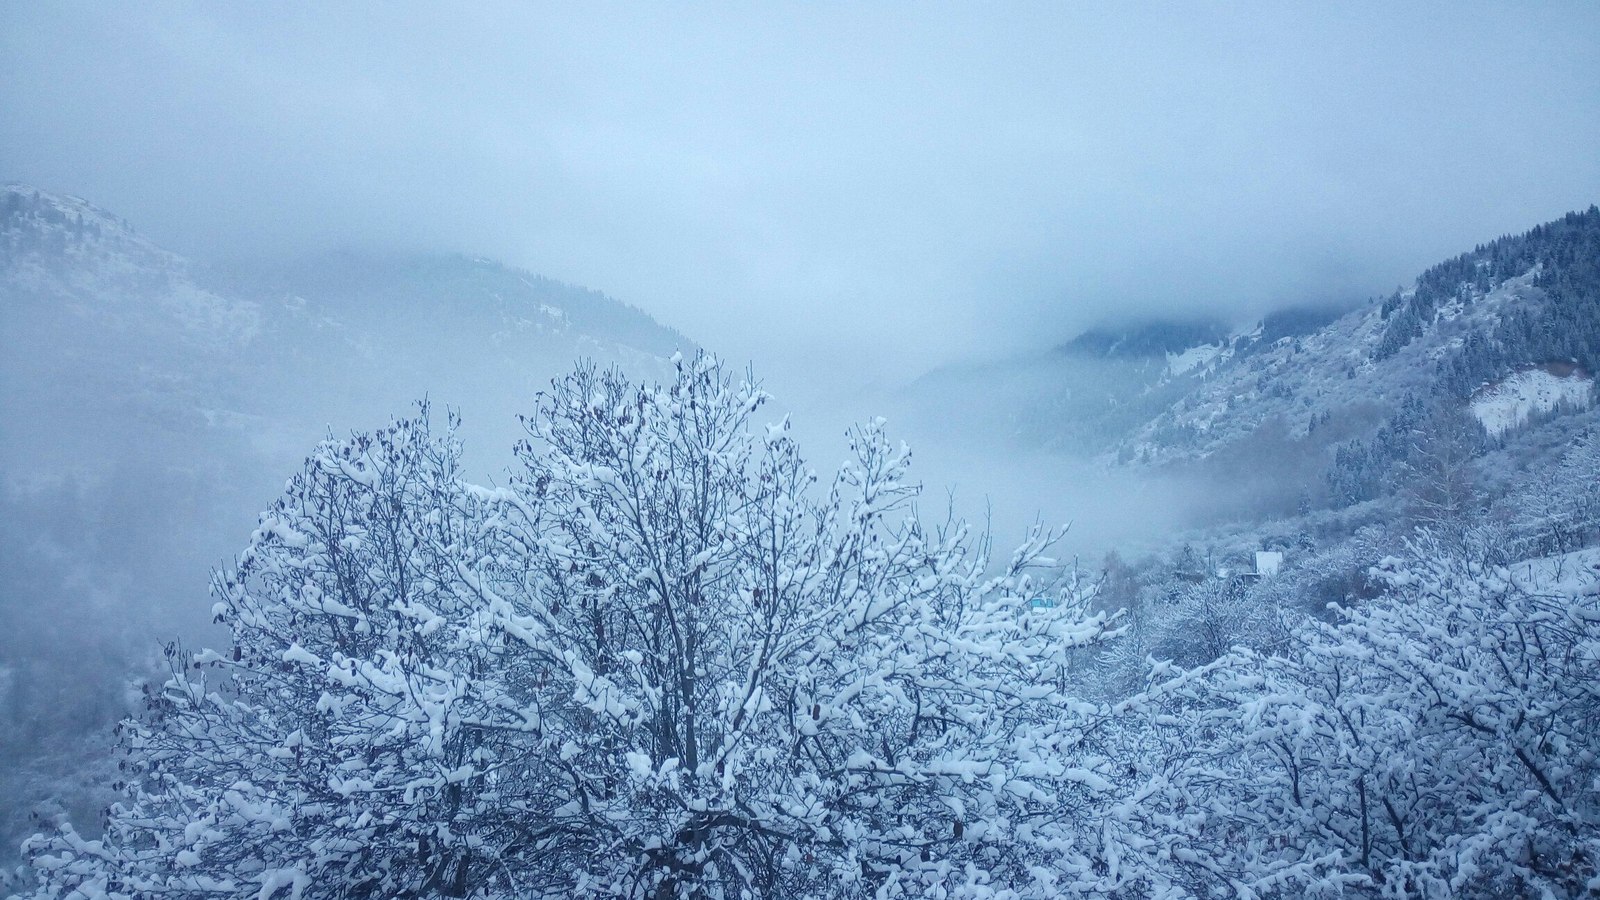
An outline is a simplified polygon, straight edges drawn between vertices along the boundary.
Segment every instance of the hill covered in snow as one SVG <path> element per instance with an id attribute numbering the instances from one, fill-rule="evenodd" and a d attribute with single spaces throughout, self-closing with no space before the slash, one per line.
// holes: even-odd
<path id="1" fill-rule="evenodd" d="M 477 477 L 492 478 L 504 466 L 534 394 L 581 356 L 646 377 L 670 370 L 666 359 L 692 342 L 616 299 L 486 260 L 444 255 L 341 255 L 225 266 L 196 262 L 159 246 L 119 217 L 86 201 L 13 184 L 0 188 L 0 385 L 0 689 L 0 862 L 13 857 L 30 815 L 58 816 L 64 803 L 79 821 L 94 821 L 90 771 L 111 764 L 105 746 L 112 723 L 127 711 L 129 673 L 152 672 L 162 641 L 208 635 L 207 572 L 232 557 L 264 504 L 319 438 L 405 413 L 420 397 L 462 411 Z"/>
<path id="2" fill-rule="evenodd" d="M 1600 363 L 1600 209 L 1592 207 L 1516 235 L 1503 237 L 1429 269 L 1409 288 L 1353 308 L 1299 307 L 1289 298 L 1284 310 L 1239 328 L 1208 321 L 1161 321 L 1097 328 L 1048 353 L 935 370 L 903 393 L 915 416 L 982 423 L 972 439 L 993 442 L 997 455 L 1018 447 L 1095 457 L 1108 465 L 1196 476 L 1210 485 L 1226 486 L 1225 514 L 1282 515 L 1307 504 L 1335 508 L 1392 493 L 1416 432 L 1442 416 L 1480 420 L 1482 449 L 1564 413 L 1580 413 L 1594 404 L 1593 375 Z"/>
<path id="3" fill-rule="evenodd" d="M 1369 433 L 1397 413 L 1408 396 L 1461 400 L 1533 366 L 1565 365 L 1591 372 L 1600 353 L 1600 324 L 1593 312 L 1600 297 L 1600 210 L 1592 208 L 1513 237 L 1503 238 L 1424 272 L 1413 287 L 1347 315 L 1309 334 L 1272 338 L 1254 335 L 1236 340 L 1209 363 L 1191 368 L 1197 381 L 1186 395 L 1117 443 L 1119 452 L 1145 462 L 1200 458 L 1220 452 L 1266 427 L 1280 428 L 1291 440 L 1309 440 L 1321 429 L 1332 427 L 1336 437 Z"/>

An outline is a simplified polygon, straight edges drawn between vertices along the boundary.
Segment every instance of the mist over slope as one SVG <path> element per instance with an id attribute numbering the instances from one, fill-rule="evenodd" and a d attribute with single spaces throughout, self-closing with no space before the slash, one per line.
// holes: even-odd
<path id="1" fill-rule="evenodd" d="M 1600 209 L 1593 208 L 1499 239 L 1427 270 L 1412 287 L 1358 305 L 1287 307 L 1241 328 L 1210 320 L 1156 320 L 1090 330 L 1050 353 L 937 370 L 907 387 L 899 396 L 914 422 L 939 421 L 998 458 L 1017 452 L 1093 458 L 1141 478 L 1172 477 L 1178 484 L 1215 486 L 1194 495 L 1189 524 L 1288 515 L 1303 507 L 1340 507 L 1392 492 L 1400 442 L 1427 417 L 1445 409 L 1463 415 L 1520 373 L 1548 370 L 1544 396 L 1500 415 L 1538 419 L 1560 405 L 1573 410 L 1591 404 L 1590 378 L 1600 363 Z"/>
<path id="2" fill-rule="evenodd" d="M 82 200 L 10 184 L 0 191 L 0 386 L 0 738 L 0 857 L 11 859 L 32 812 L 55 815 L 64 801 L 77 821 L 95 821 L 94 796 L 104 793 L 110 726 L 126 709 L 129 681 L 152 672 L 164 640 L 209 641 L 208 571 L 232 559 L 263 509 L 318 438 L 380 423 L 423 397 L 462 411 L 475 477 L 493 479 L 509 461 L 517 414 L 531 408 L 533 394 L 581 355 L 650 378 L 667 370 L 666 357 L 693 344 L 642 313 L 603 295 L 481 260 L 449 256 L 332 255 L 315 259 L 208 268 L 152 244 L 119 217 Z"/>

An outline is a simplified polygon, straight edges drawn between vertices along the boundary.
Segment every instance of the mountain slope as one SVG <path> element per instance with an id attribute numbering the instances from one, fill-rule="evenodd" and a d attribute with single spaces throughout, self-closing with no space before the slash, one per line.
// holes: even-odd
<path id="1" fill-rule="evenodd" d="M 911 386 L 902 397 L 916 419 L 979 423 L 965 438 L 991 446 L 996 457 L 1021 449 L 1097 457 L 1105 464 L 1160 470 L 1209 486 L 1215 517 L 1282 515 L 1306 504 L 1344 505 L 1393 493 L 1416 435 L 1447 419 L 1494 418 L 1497 440 L 1509 439 L 1509 426 L 1587 407 L 1593 402 L 1592 375 L 1600 366 L 1600 209 L 1594 208 L 1503 238 L 1427 270 L 1411 288 L 1346 312 L 1321 307 L 1284 309 L 1232 334 L 1217 322 L 1173 321 L 1096 329 L 1049 353 L 935 371 Z"/>
<path id="2" fill-rule="evenodd" d="M 581 356 L 620 365 L 638 377 L 668 372 L 667 356 L 690 343 L 642 313 L 607 297 L 483 260 L 441 256 L 339 257 L 219 269 L 195 263 L 154 244 L 118 217 L 82 200 L 9 184 L 0 193 L 0 469 L 0 824 L 0 864 L 13 855 L 30 814 L 45 797 L 60 796 L 80 823 L 96 821 L 91 783 L 111 783 L 85 774 L 109 763 L 104 738 L 125 708 L 129 675 L 149 673 L 161 641 L 207 635 L 207 571 L 232 556 L 255 526 L 257 513 L 317 439 L 332 430 L 374 426 L 424 396 L 462 409 L 475 477 L 503 468 L 534 392 Z"/>
<path id="3" fill-rule="evenodd" d="M 1408 395 L 1462 399 L 1525 368 L 1565 362 L 1593 372 L 1600 350 L 1600 210 L 1593 208 L 1515 237 L 1505 238 L 1428 270 L 1411 289 L 1347 315 L 1312 334 L 1296 339 L 1279 339 L 1251 354 L 1239 353 L 1202 371 L 1205 377 L 1193 390 L 1119 443 L 1136 458 L 1155 462 L 1204 457 L 1221 451 L 1272 422 L 1298 441 L 1330 426 L 1337 437 L 1371 431 L 1398 412 Z"/>

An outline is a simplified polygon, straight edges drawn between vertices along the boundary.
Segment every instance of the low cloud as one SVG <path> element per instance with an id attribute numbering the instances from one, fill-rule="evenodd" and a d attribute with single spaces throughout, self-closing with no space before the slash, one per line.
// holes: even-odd
<path id="1" fill-rule="evenodd" d="M 1317 8 L 1262 4 L 1223 8 L 1033 6 L 958 10 L 774 6 L 704 9 L 623 5 L 557 9 L 502 3 L 464 10 L 416 4 L 329 7 L 85 4 L 9 5 L 0 14 L 0 171 L 47 188 L 78 193 L 128 217 L 157 239 L 203 257 L 271 254 L 345 245 L 452 249 L 488 255 L 617 295 L 711 346 L 773 368 L 851 384 L 1061 340 L 1110 314 L 1208 313 L 1241 319 L 1282 303 L 1356 298 L 1388 289 L 1439 258 L 1600 198 L 1600 118 L 1600 8 L 1590 5 Z"/>

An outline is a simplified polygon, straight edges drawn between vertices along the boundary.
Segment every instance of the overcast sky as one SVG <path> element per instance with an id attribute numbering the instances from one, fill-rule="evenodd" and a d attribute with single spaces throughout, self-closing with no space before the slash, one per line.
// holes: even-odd
<path id="1" fill-rule="evenodd" d="M 0 2 L 0 177 L 83 196 L 124 216 L 162 244 L 204 258 L 349 245 L 456 250 L 490 256 L 615 295 L 721 351 L 792 371 L 803 359 L 877 379 L 951 359 L 1053 344 L 1106 316 L 1208 311 L 1238 320 L 1280 303 L 1368 297 L 1475 243 L 1600 201 L 1600 3 L 1484 4 L 652 4 L 79 4 Z"/>

